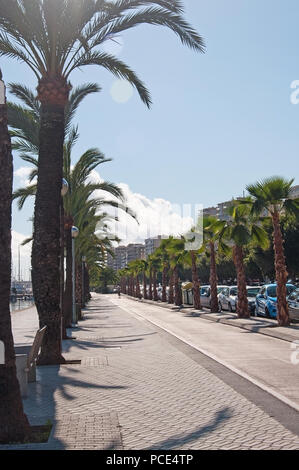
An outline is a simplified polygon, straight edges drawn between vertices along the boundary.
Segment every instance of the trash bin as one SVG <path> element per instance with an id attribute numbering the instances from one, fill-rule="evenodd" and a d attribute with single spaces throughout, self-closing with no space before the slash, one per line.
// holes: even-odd
<path id="1" fill-rule="evenodd" d="M 181 288 L 182 288 L 182 292 L 183 304 L 188 305 L 193 305 L 193 293 L 192 288 L 193 290 L 193 286 L 192 282 L 187 281 L 187 282 L 182 283 Z"/>

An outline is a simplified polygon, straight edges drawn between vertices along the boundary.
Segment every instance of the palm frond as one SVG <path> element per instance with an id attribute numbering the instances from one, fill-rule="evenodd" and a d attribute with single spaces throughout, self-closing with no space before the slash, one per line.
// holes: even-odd
<path id="1" fill-rule="evenodd" d="M 65 71 L 67 77 L 74 70 L 83 66 L 92 65 L 98 65 L 104 67 L 114 75 L 119 78 L 127 80 L 131 85 L 135 87 L 142 101 L 150 108 L 151 101 L 149 92 L 141 80 L 137 76 L 134 71 L 129 68 L 126 64 L 117 58 L 109 54 L 101 52 L 89 52 L 89 51 L 78 55 L 75 59 L 70 65 L 70 68 Z"/>

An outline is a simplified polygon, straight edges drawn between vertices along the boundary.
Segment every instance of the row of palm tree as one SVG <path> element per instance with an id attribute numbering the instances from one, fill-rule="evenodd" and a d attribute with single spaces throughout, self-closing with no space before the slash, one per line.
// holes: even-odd
<path id="1" fill-rule="evenodd" d="M 181 305 L 182 301 L 178 278 L 179 268 L 187 265 L 191 266 L 194 301 L 194 307 L 200 310 L 200 282 L 198 276 L 197 263 L 201 256 L 208 255 L 210 262 L 211 312 L 218 312 L 217 283 L 217 263 L 216 258 L 219 253 L 224 254 L 233 260 L 237 276 L 238 298 L 237 313 L 240 318 L 250 318 L 246 289 L 247 285 L 244 264 L 244 250 L 249 246 L 257 246 L 263 249 L 268 249 L 270 242 L 268 235 L 263 226 L 263 222 L 270 218 L 272 222 L 273 230 L 274 259 L 277 285 L 277 295 L 278 325 L 283 326 L 288 326 L 290 321 L 288 313 L 286 286 L 288 276 L 284 253 L 283 239 L 280 224 L 282 215 L 288 214 L 299 220 L 299 199 L 291 198 L 291 189 L 294 181 L 275 176 L 247 186 L 248 196 L 232 202 L 227 211 L 229 216 L 228 220 L 220 220 L 212 216 L 203 216 L 203 244 L 198 250 L 186 250 L 186 243 L 192 239 L 182 236 L 180 240 L 175 240 L 171 237 L 162 241 L 161 246 L 145 261 L 135 261 L 129 264 L 127 268 L 120 272 L 122 291 L 138 298 L 138 291 L 132 282 L 131 288 L 127 289 L 126 279 L 135 279 L 138 286 L 138 277 L 141 273 L 149 279 L 149 295 L 146 289 L 147 282 L 144 278 L 144 298 L 158 300 L 156 295 L 152 296 L 151 292 L 156 290 L 156 278 L 157 270 L 162 273 L 162 302 L 166 302 L 166 286 L 169 285 L 168 302 Z M 173 297 L 173 285 L 175 294 Z"/>
<path id="2" fill-rule="evenodd" d="M 142 24 L 165 26 L 177 34 L 182 43 L 197 51 L 204 51 L 204 41 L 184 19 L 182 3 L 178 0 L 75 0 L 0 0 L 0 55 L 26 64 L 37 79 L 37 99 L 39 107 L 39 127 L 36 135 L 38 144 L 38 160 L 35 202 L 32 256 L 32 275 L 34 295 L 41 325 L 46 324 L 48 328 L 47 339 L 44 346 L 41 359 L 44 365 L 65 362 L 61 353 L 60 332 L 61 317 L 60 260 L 61 185 L 63 174 L 63 161 L 66 126 L 66 115 L 71 87 L 70 78 L 73 71 L 89 65 L 101 66 L 119 78 L 129 81 L 137 91 L 142 101 L 150 108 L 151 101 L 149 91 L 133 70 L 117 58 L 101 50 L 102 45 L 124 31 Z M 4 341 L 6 350 L 6 365 L 0 367 L 0 382 L 5 399 L 1 400 L 0 409 L 1 428 L 0 433 L 0 442 L 23 438 L 28 432 L 28 423 L 24 416 L 18 385 L 15 375 L 15 364 L 8 299 L 10 294 L 5 288 L 1 293 L 5 307 L 1 322 L 0 339 Z M 0 227 L 10 227 L 12 166 L 8 161 L 11 155 L 7 137 L 6 107 L 4 104 L 1 140 L 1 154 L 2 174 L 7 176 L 2 189 L 6 205 L 0 206 Z M 8 269 L 1 274 L 0 286 L 10 283 L 10 257 L 3 264 Z M 8 253 L 10 240 L 9 231 L 2 230 Z M 10 376 L 14 376 L 14 383 L 8 381 Z"/>

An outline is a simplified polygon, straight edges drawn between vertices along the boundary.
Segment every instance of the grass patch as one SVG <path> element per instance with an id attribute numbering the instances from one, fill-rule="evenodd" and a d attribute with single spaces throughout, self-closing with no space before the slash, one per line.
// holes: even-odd
<path id="1" fill-rule="evenodd" d="M 43 443 L 47 443 L 53 426 L 52 421 L 48 420 L 45 425 L 40 425 L 30 426 L 28 435 L 26 436 L 24 440 L 20 441 L 11 441 L 7 443 L 0 443 L 8 445 L 7 444 L 11 445 L 20 444 Z"/>

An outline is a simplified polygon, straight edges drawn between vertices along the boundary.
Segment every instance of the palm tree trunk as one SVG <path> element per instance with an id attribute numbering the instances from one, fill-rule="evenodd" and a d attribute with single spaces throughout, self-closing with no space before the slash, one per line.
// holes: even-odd
<path id="1" fill-rule="evenodd" d="M 167 300 L 166 292 L 167 282 L 167 277 L 168 267 L 166 266 L 163 267 L 162 276 L 162 302 L 166 302 Z"/>
<path id="2" fill-rule="evenodd" d="M 182 305 L 182 294 L 181 289 L 179 285 L 178 269 L 177 265 L 174 269 L 174 277 L 175 295 L 175 305 L 178 306 Z"/>
<path id="3" fill-rule="evenodd" d="M 14 441 L 23 440 L 29 432 L 29 424 L 26 415 L 24 414 L 19 383 L 17 379 L 15 357 L 14 344 L 11 327 L 10 306 L 11 260 L 11 212 L 12 190 L 12 177 L 13 173 L 11 149 L 11 144 L 7 126 L 7 106 L 1 103 L 0 108 L 0 216 L 0 241 L 1 245 L 0 256 L 0 340 L 4 344 L 5 352 L 5 364 L 0 366 L 0 443 L 6 443 Z"/>
<path id="4" fill-rule="evenodd" d="M 243 258 L 244 258 L 242 246 L 233 246 L 233 258 L 236 269 L 237 275 L 238 298 L 237 309 L 237 314 L 239 318 L 250 318 L 250 313 L 248 308 L 248 304 L 246 284 L 246 279 Z"/>
<path id="5" fill-rule="evenodd" d="M 196 255 L 194 251 L 191 251 L 192 269 L 192 274 L 193 292 L 194 304 L 194 308 L 199 310 L 201 309 L 200 292 L 200 285 L 196 261 Z"/>
<path id="6" fill-rule="evenodd" d="M 140 293 L 140 286 L 139 281 L 139 277 L 137 274 L 136 279 L 136 298 L 140 299 L 141 298 Z"/>
<path id="7" fill-rule="evenodd" d="M 215 246 L 214 242 L 210 242 L 210 277 L 211 299 L 211 308 L 210 308 L 212 313 L 217 313 L 219 309 L 218 304 L 217 283 L 217 276 L 216 261 L 215 250 Z"/>
<path id="8" fill-rule="evenodd" d="M 39 157 L 37 191 L 35 201 L 34 226 L 34 234 L 32 252 L 32 271 L 33 291 L 39 317 L 40 328 L 46 325 L 47 329 L 44 338 L 38 364 L 56 364 L 65 362 L 61 352 L 61 326 L 59 257 L 60 251 L 59 247 L 60 233 L 59 213 L 62 181 L 62 176 L 64 129 L 64 107 L 59 105 L 41 103 L 41 120 L 39 140 Z"/>
<path id="9" fill-rule="evenodd" d="M 148 295 L 149 300 L 153 300 L 152 287 L 153 283 L 152 268 L 150 268 L 149 283 L 149 297 Z"/>
<path id="10" fill-rule="evenodd" d="M 147 282 L 146 273 L 144 270 L 143 275 L 143 295 L 144 299 L 147 299 L 148 295 L 147 297 Z"/>
<path id="11" fill-rule="evenodd" d="M 86 285 L 85 290 L 86 299 L 86 303 L 91 299 L 90 286 L 90 282 L 89 269 L 87 264 L 85 264 L 85 275 L 84 277 Z"/>
<path id="12" fill-rule="evenodd" d="M 174 274 L 173 269 L 171 269 L 169 281 L 169 289 L 168 302 L 169 304 L 173 304 L 174 302 Z"/>
<path id="13" fill-rule="evenodd" d="M 155 268 L 153 270 L 153 299 L 154 301 L 158 301 L 157 288 L 157 272 Z"/>
<path id="14" fill-rule="evenodd" d="M 280 221 L 279 214 L 276 210 L 272 216 L 273 230 L 274 230 L 273 237 L 274 244 L 275 262 L 275 267 L 277 287 L 277 317 L 279 326 L 288 326 L 290 323 L 287 300 L 286 301 L 287 293 L 286 286 L 288 273 L 287 272 L 285 260 L 283 243 L 283 239 L 280 226 Z"/>

